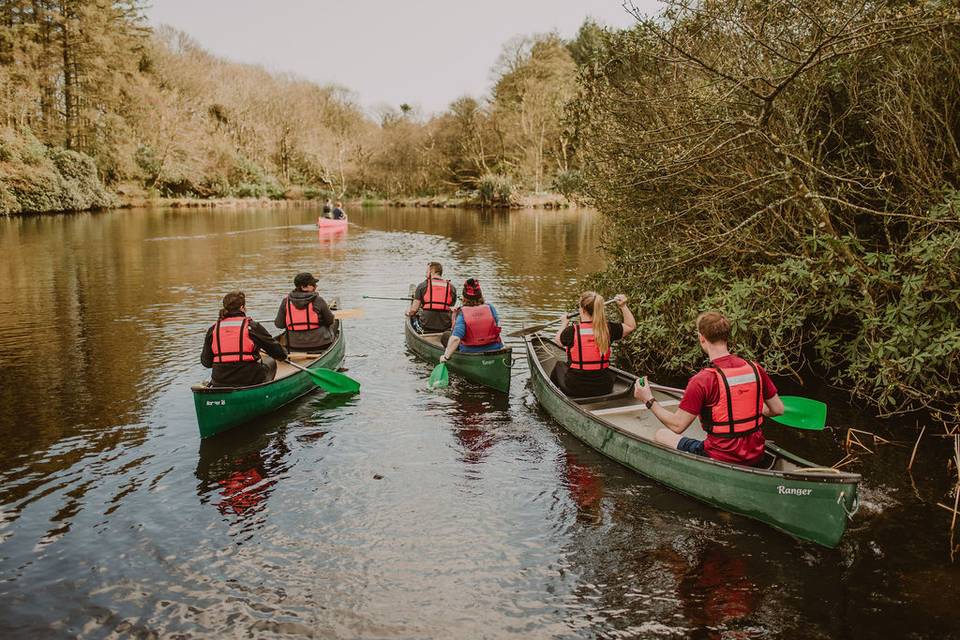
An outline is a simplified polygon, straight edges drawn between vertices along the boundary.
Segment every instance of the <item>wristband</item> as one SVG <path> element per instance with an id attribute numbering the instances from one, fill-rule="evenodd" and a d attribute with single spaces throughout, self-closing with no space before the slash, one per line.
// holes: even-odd
<path id="1" fill-rule="evenodd" d="M 644 403 L 647 409 L 651 409 L 653 404 L 657 402 L 656 398 L 651 398 L 651 399 L 647 401 Z"/>

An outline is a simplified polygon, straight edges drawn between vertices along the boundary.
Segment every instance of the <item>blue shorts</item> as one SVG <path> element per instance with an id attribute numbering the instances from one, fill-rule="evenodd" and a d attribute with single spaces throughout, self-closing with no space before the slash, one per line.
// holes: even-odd
<path id="1" fill-rule="evenodd" d="M 681 437 L 676 447 L 678 450 L 687 452 L 696 455 L 707 457 L 707 455 L 704 449 L 704 441 L 686 437 Z"/>

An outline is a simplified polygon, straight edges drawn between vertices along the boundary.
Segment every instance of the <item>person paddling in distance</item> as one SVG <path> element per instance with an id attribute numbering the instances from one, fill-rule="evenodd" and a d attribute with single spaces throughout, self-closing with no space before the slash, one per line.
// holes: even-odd
<path id="1" fill-rule="evenodd" d="M 329 197 L 325 202 L 322 208 L 323 219 L 324 218 L 330 219 L 332 217 L 333 205 Z"/>
<path id="2" fill-rule="evenodd" d="M 333 330 L 334 316 L 326 302 L 316 291 L 317 279 L 308 272 L 298 273 L 294 280 L 294 289 L 281 302 L 274 324 L 277 328 L 286 329 L 287 348 L 293 351 L 321 351 L 334 341 L 335 335 Z"/>
<path id="3" fill-rule="evenodd" d="M 278 360 L 283 361 L 287 359 L 287 352 L 261 325 L 246 316 L 245 296 L 243 292 L 235 291 L 224 296 L 218 321 L 207 330 L 200 363 L 207 368 L 212 368 L 211 382 L 213 387 L 242 387 L 256 385 L 273 380 L 276 374 Z M 268 356 L 261 356 L 260 350 L 267 352 Z"/>
<path id="4" fill-rule="evenodd" d="M 720 312 L 708 311 L 697 317 L 696 326 L 700 345 L 712 363 L 692 377 L 688 383 L 676 412 L 664 408 L 654 398 L 646 376 L 638 379 L 633 395 L 643 402 L 665 426 L 655 434 L 656 441 L 676 449 L 722 461 L 752 466 L 762 459 L 766 443 L 762 430 L 764 417 L 783 415 L 784 405 L 773 382 L 762 366 L 730 353 L 728 345 L 731 329 L 730 321 Z M 681 435 L 698 415 L 707 436 L 703 441 Z"/>
<path id="5" fill-rule="evenodd" d="M 617 304 L 623 319 L 622 324 L 606 320 L 605 301 L 597 292 L 589 291 L 582 294 L 579 303 L 579 322 L 571 325 L 566 315 L 561 318 L 561 326 L 555 337 L 555 341 L 567 349 L 567 361 L 556 365 L 550 378 L 569 397 L 589 397 L 610 394 L 613 389 L 615 377 L 609 369 L 612 343 L 627 336 L 637 328 L 636 321 L 631 311 L 626 305 L 627 297 L 620 293 L 612 299 Z"/>
<path id="6" fill-rule="evenodd" d="M 452 319 L 451 310 L 456 301 L 457 297 L 455 289 L 449 281 L 442 278 L 443 268 L 439 262 L 430 262 L 427 267 L 426 277 L 424 281 L 417 286 L 409 309 L 405 312 L 408 317 L 415 318 L 419 323 L 421 332 L 436 333 L 449 330 L 452 325 Z"/>
<path id="7" fill-rule="evenodd" d="M 342 206 L 342 201 L 337 201 L 335 206 L 332 211 L 332 218 L 335 220 L 347 220 L 347 215 Z"/>
<path id="8" fill-rule="evenodd" d="M 500 335 L 501 331 L 497 312 L 493 305 L 485 302 L 478 280 L 471 278 L 465 281 L 462 291 L 463 306 L 457 310 L 452 332 L 445 332 L 440 341 L 446 346 L 445 353 L 440 357 L 440 362 L 447 362 L 455 351 L 470 353 L 496 351 L 504 348 Z"/>

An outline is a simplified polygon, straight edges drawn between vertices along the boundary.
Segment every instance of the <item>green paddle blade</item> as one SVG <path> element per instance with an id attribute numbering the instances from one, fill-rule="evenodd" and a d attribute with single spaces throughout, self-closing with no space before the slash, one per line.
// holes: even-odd
<path id="1" fill-rule="evenodd" d="M 315 369 L 305 369 L 313 382 L 325 391 L 332 394 L 354 394 L 360 392 L 360 383 L 345 375 L 328 369 L 320 368 Z"/>
<path id="2" fill-rule="evenodd" d="M 428 382 L 428 387 L 432 389 L 437 388 L 446 388 L 449 384 L 449 378 L 448 369 L 446 363 L 439 363 L 433 370 Z"/>
<path id="3" fill-rule="evenodd" d="M 810 430 L 823 430 L 825 426 L 827 408 L 826 404 L 816 400 L 801 397 L 789 396 L 781 396 L 785 410 L 783 415 L 772 417 L 773 420 L 782 424 L 796 428 Z"/>

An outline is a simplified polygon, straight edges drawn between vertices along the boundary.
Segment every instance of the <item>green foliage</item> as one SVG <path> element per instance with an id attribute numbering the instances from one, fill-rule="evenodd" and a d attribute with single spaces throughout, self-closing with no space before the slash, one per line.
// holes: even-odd
<path id="1" fill-rule="evenodd" d="M 477 185 L 477 191 L 480 202 L 484 206 L 507 207 L 513 203 L 514 186 L 512 181 L 509 176 L 496 174 L 487 174 L 481 177 Z"/>
<path id="2" fill-rule="evenodd" d="M 92 158 L 82 153 L 57 148 L 47 149 L 28 131 L 18 133 L 10 129 L 2 129 L 0 133 L 0 155 L 3 159 L 0 165 L 0 214 L 36 212 L 82 210 L 115 206 L 116 198 L 108 192 L 98 178 L 96 164 Z"/>
<path id="3" fill-rule="evenodd" d="M 865 5 L 851 0 L 770 5 L 720 0 L 694 8 L 681 5 L 629 32 L 609 33 L 595 60 L 582 71 L 580 94 L 571 104 L 571 121 L 577 123 L 587 193 L 605 214 L 604 246 L 612 260 L 595 284 L 605 291 L 626 291 L 637 304 L 639 327 L 630 355 L 637 367 L 686 373 L 703 361 L 693 334 L 693 320 L 703 309 L 718 308 L 732 319 L 737 350 L 761 359 L 775 372 L 798 375 L 808 366 L 887 412 L 929 409 L 960 422 L 960 163 L 960 110 L 952 108 L 960 89 L 960 20 L 943 5 Z M 887 38 L 894 25 L 902 36 Z M 778 34 L 791 33 L 789 44 Z"/>
<path id="4" fill-rule="evenodd" d="M 568 170 L 557 174 L 554 178 L 552 187 L 556 192 L 561 194 L 568 198 L 571 198 L 576 195 L 582 193 L 585 187 L 585 182 L 580 171 L 576 170 Z"/>
<path id="5" fill-rule="evenodd" d="M 334 196 L 330 191 L 311 187 L 303 189 L 303 198 L 309 200 L 324 200 L 330 199 Z"/>

